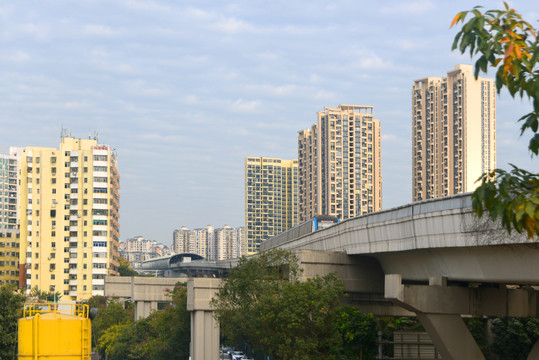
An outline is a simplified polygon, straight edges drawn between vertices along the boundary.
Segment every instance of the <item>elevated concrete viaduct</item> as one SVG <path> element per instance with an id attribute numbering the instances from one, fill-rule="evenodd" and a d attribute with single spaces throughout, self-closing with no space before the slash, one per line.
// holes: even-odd
<path id="1" fill-rule="evenodd" d="M 322 230 L 294 239 L 270 239 L 262 244 L 262 250 L 281 248 L 293 251 L 297 254 L 305 278 L 335 272 L 344 281 L 349 301 L 361 307 L 362 311 L 380 315 L 417 315 L 445 360 L 474 360 L 485 358 L 462 320 L 462 315 L 511 316 L 537 316 L 539 306 L 536 288 L 539 288 L 539 244 L 519 234 L 509 235 L 499 224 L 477 219 L 472 212 L 470 193 L 439 199 L 425 201 L 350 219 Z M 206 278 L 189 279 L 188 296 L 189 308 L 192 312 L 192 360 L 214 359 L 218 357 L 215 341 L 218 336 L 218 325 L 213 322 L 209 302 L 219 286 L 219 280 Z M 539 359 L 539 344 L 535 344 L 527 359 Z M 234 263 L 216 265 L 230 268 L 238 264 L 236 259 Z"/>
<path id="2" fill-rule="evenodd" d="M 263 250 L 276 247 L 298 252 L 306 277 L 336 271 L 343 280 L 352 298 L 364 311 L 382 315 L 416 314 L 445 360 L 485 359 L 462 319 L 463 315 L 510 316 L 536 316 L 539 307 L 535 287 L 539 286 L 539 244 L 519 234 L 509 235 L 499 224 L 483 219 L 479 220 L 472 212 L 470 193 L 445 198 L 425 201 L 346 220 L 329 228 L 295 239 L 274 238 L 262 243 Z M 536 344 L 527 359 L 539 359 L 539 344 Z M 305 251 L 320 252 L 315 256 Z"/>

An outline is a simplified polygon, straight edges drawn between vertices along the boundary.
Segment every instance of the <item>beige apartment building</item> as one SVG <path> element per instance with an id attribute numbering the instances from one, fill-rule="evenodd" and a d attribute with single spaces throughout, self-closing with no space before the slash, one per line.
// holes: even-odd
<path id="1" fill-rule="evenodd" d="M 496 94 L 495 85 L 492 79 L 481 78 L 475 79 L 472 65 L 457 65 L 453 70 L 448 72 L 446 77 L 428 77 L 415 81 L 412 90 L 412 118 L 413 190 L 413 201 L 418 201 L 472 191 L 477 187 L 476 181 L 482 173 L 496 168 Z"/>
<path id="2" fill-rule="evenodd" d="M 21 169 L 20 174 L 20 208 L 21 264 L 25 264 L 25 280 L 27 289 L 36 288 L 45 291 L 58 291 L 63 295 L 62 300 L 83 300 L 95 295 L 104 295 L 104 280 L 106 275 L 118 275 L 119 209 L 119 178 L 116 155 L 110 146 L 101 144 L 95 139 L 76 139 L 64 134 L 61 139 L 60 148 L 25 147 L 20 154 Z"/>
<path id="3" fill-rule="evenodd" d="M 253 254 L 258 252 L 260 243 L 267 239 L 291 228 L 298 224 L 298 160 L 285 160 L 277 158 L 255 157 L 247 157 L 245 161 L 245 227 L 247 246 L 247 254 Z"/>
<path id="4" fill-rule="evenodd" d="M 186 253 L 193 253 L 195 248 L 194 244 L 191 240 L 190 231 L 187 227 L 183 226 L 179 229 L 174 230 L 173 235 L 172 251 L 177 254 Z"/>
<path id="5" fill-rule="evenodd" d="M 309 129 L 299 131 L 298 141 L 299 181 L 299 221 L 302 222 L 310 219 L 317 215 L 332 215 L 342 220 L 359 215 L 381 210 L 382 206 L 381 145 L 381 132 L 379 120 L 373 118 L 373 106 L 349 105 L 339 105 L 338 109 L 326 107 L 323 111 L 318 112 L 318 121 Z"/>
<path id="6" fill-rule="evenodd" d="M 16 153 L 13 151 L 9 154 L 0 154 L 0 285 L 12 284 L 18 287 L 19 283 L 19 258 L 20 244 L 18 207 L 19 191 L 18 179 L 19 163 Z"/>

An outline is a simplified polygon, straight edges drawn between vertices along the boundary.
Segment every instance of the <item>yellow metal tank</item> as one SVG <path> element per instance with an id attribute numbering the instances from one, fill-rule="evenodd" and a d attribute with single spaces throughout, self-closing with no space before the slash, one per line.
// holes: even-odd
<path id="1" fill-rule="evenodd" d="M 19 321 L 18 328 L 19 360 L 29 359 L 40 360 L 50 359 L 71 360 L 77 359 L 82 360 L 90 359 L 91 349 L 91 322 L 88 317 L 89 313 L 88 305 L 76 304 L 25 304 L 23 316 Z"/>

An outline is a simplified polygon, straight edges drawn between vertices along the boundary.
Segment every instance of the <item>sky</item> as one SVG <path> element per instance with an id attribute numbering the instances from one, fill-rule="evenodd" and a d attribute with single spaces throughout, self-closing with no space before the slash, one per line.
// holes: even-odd
<path id="1" fill-rule="evenodd" d="M 457 29 L 449 29 L 452 18 L 459 12 L 480 4 L 488 8 L 502 8 L 502 2 L 438 1 L 359 1 L 355 0 L 264 1 L 248 0 L 232 1 L 58 0 L 36 1 L 0 1 L 0 153 L 7 153 L 9 146 L 59 147 L 61 128 L 70 129 L 73 137 L 85 138 L 97 131 L 99 142 L 116 149 L 121 179 L 120 230 L 122 240 L 139 235 L 171 245 L 173 229 L 229 225 L 235 227 L 244 226 L 244 160 L 248 155 L 297 159 L 297 132 L 313 125 L 318 111 L 341 104 L 372 105 L 382 130 L 383 209 L 412 202 L 411 141 L 411 89 L 414 80 L 430 76 L 444 76 L 458 64 L 473 64 L 471 58 L 450 50 Z M 502 92 L 497 100 L 497 167 L 508 169 L 509 162 L 537 172 L 539 160 L 530 158 L 527 146 L 530 136 L 520 138 L 517 119 L 532 108 L 529 103 Z M 536 0 L 516 0 L 509 3 L 537 27 L 539 11 Z"/>

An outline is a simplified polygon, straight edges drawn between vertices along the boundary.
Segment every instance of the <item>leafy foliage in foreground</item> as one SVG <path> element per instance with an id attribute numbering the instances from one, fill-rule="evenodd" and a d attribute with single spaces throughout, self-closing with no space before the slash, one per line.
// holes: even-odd
<path id="1" fill-rule="evenodd" d="M 16 292 L 16 287 L 11 285 L 5 285 L 0 287 L 0 360 L 5 359 L 12 359 L 17 353 L 16 349 L 17 335 L 17 325 L 18 319 L 21 314 L 21 309 L 27 297 Z"/>
<path id="2" fill-rule="evenodd" d="M 340 300 L 344 293 L 344 284 L 333 274 L 300 281 L 301 271 L 298 266 L 298 260 L 291 252 L 276 249 L 261 253 L 255 258 L 242 258 L 239 264 L 224 281 L 223 286 L 212 302 L 225 342 L 253 352 L 255 358 L 263 358 L 262 354 L 268 355 L 273 359 L 374 359 L 374 350 L 376 346 L 376 325 L 371 315 L 361 314 L 357 309 L 340 307 Z"/>
<path id="3" fill-rule="evenodd" d="M 176 359 L 181 360 L 188 359 L 189 355 L 190 327 L 190 315 L 186 308 L 186 289 L 185 284 L 177 284 L 168 294 L 173 302 L 162 311 L 153 312 L 148 318 L 132 321 L 132 313 L 129 314 L 130 318 L 126 321 L 116 321 L 100 333 L 97 348 L 102 355 L 106 355 L 108 360 L 133 359 L 144 359 L 157 360 Z M 118 315 L 117 307 L 113 312 Z"/>
<path id="4" fill-rule="evenodd" d="M 462 53 L 469 52 L 470 56 L 480 55 L 475 64 L 475 76 L 487 72 L 488 66 L 496 69 L 496 86 L 498 93 L 505 87 L 513 97 L 517 96 L 531 100 L 533 107 L 531 112 L 522 116 L 518 121 L 522 123 L 521 134 L 532 132 L 528 147 L 533 157 L 539 154 L 539 67 L 538 63 L 539 51 L 537 31 L 514 10 L 505 3 L 505 9 L 481 12 L 480 7 L 458 13 L 450 26 L 463 22 L 463 26 L 454 39 L 452 50 L 458 49 Z M 480 177 L 481 184 L 472 196 L 474 210 L 480 218 L 483 214 L 483 210 L 487 211 L 492 219 L 501 218 L 502 224 L 509 232 L 513 229 L 520 233 L 525 232 L 530 239 L 539 235 L 539 174 L 514 167 L 510 172 L 498 169 L 484 174 Z M 466 23 L 465 20 L 468 15 L 472 16 Z"/>

